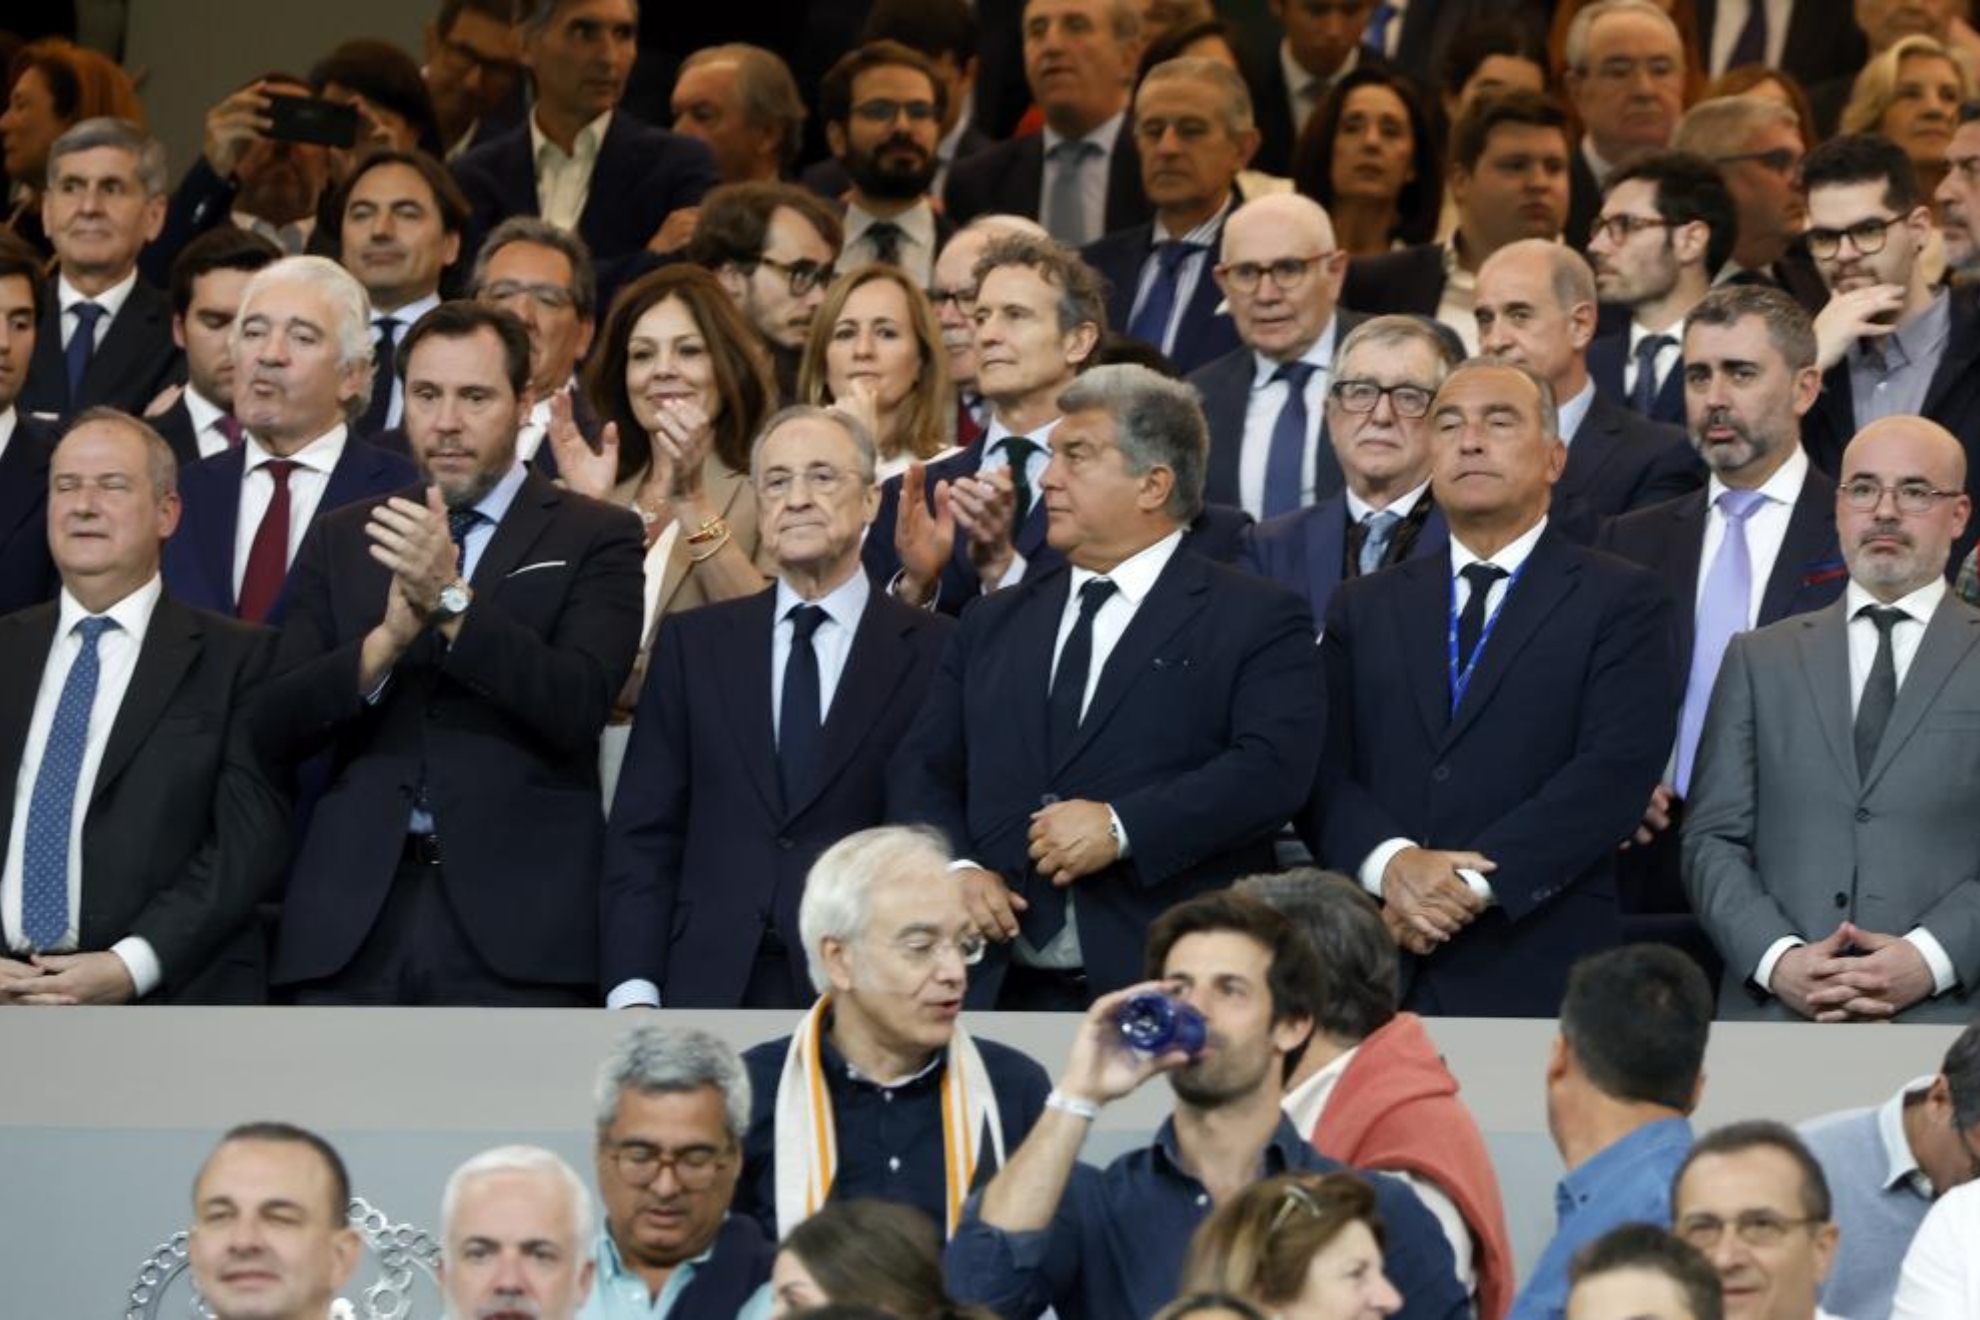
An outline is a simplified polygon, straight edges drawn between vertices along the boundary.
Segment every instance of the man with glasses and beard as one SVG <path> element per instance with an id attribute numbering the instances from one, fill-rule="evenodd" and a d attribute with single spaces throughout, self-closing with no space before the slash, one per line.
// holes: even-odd
<path id="1" fill-rule="evenodd" d="M 1100 1320 L 1149 1315 L 1175 1294 L 1187 1242 L 1212 1206 L 1266 1175 L 1344 1168 L 1313 1150 L 1281 1111 L 1282 1078 L 1313 1032 L 1317 953 L 1289 919 L 1251 897 L 1219 890 L 1165 911 L 1148 932 L 1145 982 L 1101 997 L 1088 1009 L 1043 1115 L 1003 1170 L 968 1205 L 945 1259 L 952 1291 L 962 1300 L 990 1306 L 1004 1317 L 1036 1317 L 1047 1308 Z M 1469 1315 L 1469 1299 L 1455 1277 L 1450 1249 L 1429 1213 L 1404 1184 L 1373 1174 L 1378 1207 L 1388 1232 L 1383 1270 L 1405 1297 L 1402 1317 Z M 1079 1161 L 1080 1150 L 1100 1110 L 1160 1074 L 1168 1074 L 1177 1102 L 1151 1145 L 1131 1150 L 1102 1171 Z M 1201 1014 L 1207 1031 L 1201 1052 L 1142 1053 L 1129 1048 L 1116 1018 L 1129 999 L 1152 992 L 1167 995 Z"/>
<path id="2" fill-rule="evenodd" d="M 820 110 L 829 147 L 851 180 L 845 199 L 845 241 L 840 264 L 848 268 L 873 262 L 900 266 L 920 285 L 928 284 L 937 252 L 954 228 L 937 214 L 928 195 L 938 163 L 936 153 L 949 90 L 927 57 L 900 43 L 882 39 L 848 52 L 827 72 L 819 87 Z"/>

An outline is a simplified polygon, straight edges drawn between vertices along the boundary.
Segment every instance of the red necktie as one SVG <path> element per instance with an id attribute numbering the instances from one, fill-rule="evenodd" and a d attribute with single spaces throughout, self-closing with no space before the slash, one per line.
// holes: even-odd
<path id="1" fill-rule="evenodd" d="M 254 622 L 264 621 L 280 594 L 286 576 L 290 518 L 289 475 L 299 465 L 291 460 L 271 460 L 262 466 L 273 482 L 273 490 L 268 505 L 251 544 L 239 594 L 238 611 L 239 618 Z"/>
<path id="2" fill-rule="evenodd" d="M 968 447 L 984 434 L 985 428 L 978 420 L 968 401 L 959 392 L 957 400 L 957 426 L 956 439 L 959 446 Z"/>
<path id="3" fill-rule="evenodd" d="M 222 414 L 214 424 L 226 440 L 230 449 L 239 447 L 242 443 L 244 433 L 241 423 L 232 414 Z"/>

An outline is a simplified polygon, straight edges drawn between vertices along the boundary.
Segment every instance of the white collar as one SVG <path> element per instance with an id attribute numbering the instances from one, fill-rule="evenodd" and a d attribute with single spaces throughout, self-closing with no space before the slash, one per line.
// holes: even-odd
<path id="1" fill-rule="evenodd" d="M 108 318 L 113 321 L 134 290 L 138 279 L 138 273 L 135 266 L 123 279 L 93 297 L 84 294 L 68 281 L 66 274 L 58 274 L 57 287 L 60 310 L 65 314 L 78 303 L 91 302 L 102 308 Z"/>
<path id="2" fill-rule="evenodd" d="M 341 423 L 286 457 L 298 465 L 326 475 L 336 466 L 346 444 L 347 427 Z M 243 475 L 277 459 L 254 434 L 245 434 L 243 444 L 245 457 Z"/>
<path id="3" fill-rule="evenodd" d="M 1768 500 L 1792 507 L 1798 500 L 1811 464 L 1804 450 L 1796 443 L 1792 452 L 1757 490 Z M 1716 508 L 1720 495 L 1730 488 L 1715 472 L 1708 480 L 1707 497 L 1708 508 Z"/>
<path id="4" fill-rule="evenodd" d="M 1297 360 L 1317 366 L 1323 377 L 1330 374 L 1335 351 L 1338 328 L 1338 312 L 1330 316 L 1322 331 Z M 1260 389 L 1269 383 L 1282 364 L 1254 351 L 1254 389 Z"/>
<path id="5" fill-rule="evenodd" d="M 141 648 L 152 614 L 163 593 L 162 578 L 155 569 L 153 575 L 143 584 L 101 612 L 101 616 L 110 618 Z M 57 637 L 66 638 L 80 620 L 93 616 L 65 586 L 60 592 Z"/>
<path id="6" fill-rule="evenodd" d="M 1179 528 L 1122 561 L 1104 575 L 1074 565 L 1071 571 L 1071 594 L 1076 598 L 1086 582 L 1104 576 L 1114 584 L 1119 595 L 1131 606 L 1137 606 L 1152 588 L 1180 545 L 1184 529 Z"/>
<path id="7" fill-rule="evenodd" d="M 1427 477 L 1421 484 L 1384 506 L 1384 511 L 1393 512 L 1406 519 L 1431 486 Z M 1344 488 L 1348 512 L 1353 521 L 1359 523 L 1378 510 L 1360 497 L 1350 488 Z"/>
<path id="8" fill-rule="evenodd" d="M 1948 591 L 1948 585 L 1944 577 L 1935 577 L 1923 586 L 1891 603 L 1905 613 L 1913 621 L 1923 624 L 1928 624 Z M 1883 604 L 1852 578 L 1845 592 L 1845 618 L 1853 622 L 1861 610 L 1868 606 Z"/>
<path id="9" fill-rule="evenodd" d="M 609 128 L 613 112 L 609 109 L 583 126 L 574 138 L 572 151 L 567 153 L 542 132 L 535 114 L 531 114 L 528 120 L 532 146 L 532 160 L 540 163 L 546 150 L 553 151 L 566 159 L 573 160 L 595 157 Z"/>
<path id="10" fill-rule="evenodd" d="M 925 195 L 911 207 L 885 221 L 896 225 L 908 239 L 932 252 L 935 246 L 936 224 L 932 204 Z M 849 202 L 847 206 L 845 232 L 847 246 L 855 241 L 874 225 L 883 221 L 857 204 Z"/>
<path id="11" fill-rule="evenodd" d="M 1531 554 L 1548 525 L 1548 518 L 1544 515 L 1537 523 L 1487 559 L 1482 558 L 1463 544 L 1456 529 L 1452 529 L 1449 538 L 1452 578 L 1460 576 L 1464 568 L 1475 563 L 1489 563 L 1505 571 L 1510 576 L 1518 572 Z"/>
<path id="12" fill-rule="evenodd" d="M 831 621 L 850 632 L 856 628 L 870 595 L 870 583 L 865 571 L 854 571 L 848 579 L 816 601 L 805 601 L 785 578 L 778 577 L 773 623 L 782 625 L 793 608 L 807 604 L 817 605 L 823 609 Z"/>
<path id="13" fill-rule="evenodd" d="M 1096 144 L 1110 157 L 1126 119 L 1126 113 L 1124 109 L 1091 130 L 1075 139 L 1068 138 L 1047 125 L 1043 131 L 1043 146 L 1048 158 L 1052 149 L 1062 141 L 1075 140 Z"/>

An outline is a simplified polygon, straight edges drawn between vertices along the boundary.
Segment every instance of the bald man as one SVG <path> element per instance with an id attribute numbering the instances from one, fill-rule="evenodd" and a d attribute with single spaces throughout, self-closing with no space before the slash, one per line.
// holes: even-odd
<path id="1" fill-rule="evenodd" d="M 1342 489 L 1343 475 L 1327 438 L 1324 407 L 1338 343 L 1361 318 L 1338 310 L 1346 259 L 1338 250 L 1331 219 L 1316 201 L 1288 192 L 1260 197 L 1234 210 L 1224 224 L 1220 260 L 1214 272 L 1242 346 L 1189 374 L 1201 396 L 1212 436 L 1204 498 L 1213 503 L 1239 505 L 1256 519 L 1287 513 L 1328 498 Z"/>
<path id="2" fill-rule="evenodd" d="M 1707 713 L 1684 835 L 1684 883 L 1701 920 L 1726 961 L 1719 1016 L 1755 1019 L 1966 1021 L 1974 1013 L 1973 986 L 1980 977 L 1980 886 L 1972 865 L 1980 850 L 1980 736 L 1980 612 L 1951 596 L 1942 575 L 1949 548 L 1970 520 L 1964 451 L 1951 432 L 1924 418 L 1896 415 L 1861 429 L 1842 455 L 1836 510 L 1838 537 L 1851 578 L 1841 601 L 1732 639 Z"/>

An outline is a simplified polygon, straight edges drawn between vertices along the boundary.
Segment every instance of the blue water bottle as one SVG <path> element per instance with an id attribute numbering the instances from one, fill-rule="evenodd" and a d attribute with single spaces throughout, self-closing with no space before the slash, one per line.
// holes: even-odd
<path id="1" fill-rule="evenodd" d="M 1133 996 L 1117 1010 L 1116 1021 L 1124 1040 L 1135 1050 L 1154 1056 L 1180 1050 L 1194 1057 L 1203 1052 L 1208 1030 L 1203 1015 L 1190 1004 L 1159 991 L 1148 991 Z"/>

